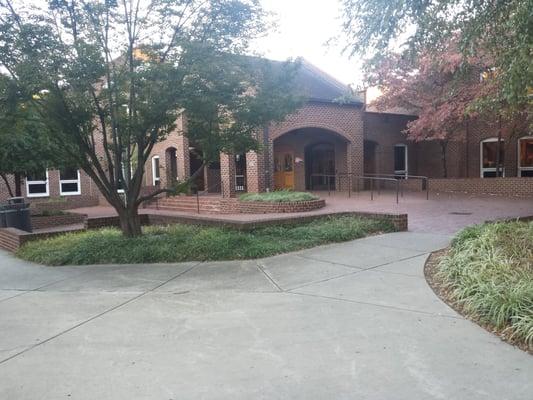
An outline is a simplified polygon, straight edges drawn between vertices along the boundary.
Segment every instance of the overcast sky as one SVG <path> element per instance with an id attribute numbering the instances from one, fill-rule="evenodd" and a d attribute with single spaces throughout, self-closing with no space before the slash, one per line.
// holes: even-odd
<path id="1" fill-rule="evenodd" d="M 341 46 L 336 47 L 329 47 L 324 44 L 329 39 L 341 33 L 340 5 L 338 0 L 261 0 L 265 9 L 275 13 L 278 21 L 278 31 L 259 41 L 254 47 L 264 55 L 269 58 L 281 60 L 291 57 L 303 57 L 315 65 L 344 83 L 357 85 L 361 83 L 361 77 L 360 66 L 356 59 L 350 59 L 346 56 L 341 55 Z"/>

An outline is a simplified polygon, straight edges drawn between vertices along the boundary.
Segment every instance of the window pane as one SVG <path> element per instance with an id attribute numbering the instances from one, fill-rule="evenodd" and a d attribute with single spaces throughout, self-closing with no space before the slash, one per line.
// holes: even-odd
<path id="1" fill-rule="evenodd" d="M 27 181 L 46 181 L 46 171 L 40 171 L 42 172 L 32 173 L 27 175 Z"/>
<path id="2" fill-rule="evenodd" d="M 482 144 L 483 152 L 483 168 L 496 168 L 497 164 L 497 157 L 498 141 L 492 142 L 486 142 Z M 500 146 L 500 165 L 502 166 L 504 163 L 504 142 L 502 141 Z"/>
<path id="3" fill-rule="evenodd" d="M 29 194 L 45 194 L 47 190 L 47 185 L 45 184 L 32 184 L 28 185 L 28 190 Z"/>
<path id="4" fill-rule="evenodd" d="M 159 158 L 155 158 L 153 159 L 154 177 L 157 179 L 161 178 L 160 177 L 160 162 Z"/>
<path id="5" fill-rule="evenodd" d="M 523 167 L 533 167 L 533 139 L 521 139 L 520 142 L 520 166 Z"/>
<path id="6" fill-rule="evenodd" d="M 533 170 L 522 170 L 520 176 L 523 177 L 533 177 Z"/>
<path id="7" fill-rule="evenodd" d="M 62 183 L 61 186 L 61 192 L 64 193 L 77 193 L 78 191 L 78 184 L 76 183 Z"/>
<path id="8" fill-rule="evenodd" d="M 405 171 L 406 169 L 405 159 L 406 151 L 406 147 L 402 146 L 395 146 L 394 149 L 394 170 L 397 171 Z"/>
<path id="9" fill-rule="evenodd" d="M 485 178 L 496 178 L 496 171 L 484 171 L 483 176 Z"/>
<path id="10" fill-rule="evenodd" d="M 284 171 L 287 172 L 292 172 L 293 170 L 293 159 L 292 154 L 286 154 L 284 158 Z"/>
<path id="11" fill-rule="evenodd" d="M 76 169 L 66 169 L 61 171 L 60 172 L 60 180 L 77 180 L 78 178 L 78 170 Z"/>

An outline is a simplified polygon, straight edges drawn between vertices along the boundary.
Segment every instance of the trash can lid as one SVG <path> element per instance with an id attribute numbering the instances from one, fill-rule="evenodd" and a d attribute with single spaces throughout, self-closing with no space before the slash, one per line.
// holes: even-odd
<path id="1" fill-rule="evenodd" d="M 8 204 L 13 204 L 24 203 L 24 197 L 12 197 L 7 199 Z"/>

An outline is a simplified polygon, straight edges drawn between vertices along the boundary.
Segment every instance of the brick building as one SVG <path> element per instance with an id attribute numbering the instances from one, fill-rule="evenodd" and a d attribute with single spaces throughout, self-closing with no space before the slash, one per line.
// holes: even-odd
<path id="1" fill-rule="evenodd" d="M 403 132 L 408 122 L 417 117 L 399 112 L 383 113 L 366 106 L 364 96 L 353 93 L 349 88 L 305 61 L 299 71 L 295 81 L 308 98 L 307 103 L 283 122 L 266 127 L 258 136 L 261 151 L 242 154 L 221 154 L 220 159 L 204 169 L 195 182 L 200 191 L 221 193 L 223 197 L 234 197 L 239 191 L 258 192 L 285 188 L 297 190 L 347 189 L 348 175 L 361 176 L 369 174 L 422 175 L 437 178 L 444 178 L 441 146 L 435 142 L 409 142 Z M 468 178 L 476 185 L 479 180 L 496 176 L 497 142 L 498 130 L 495 124 L 472 121 L 462 142 L 450 142 L 446 150 L 447 178 Z M 188 141 L 186 119 L 180 119 L 175 133 L 156 145 L 146 166 L 145 183 L 146 188 L 186 180 L 201 166 L 201 148 Z M 98 189 L 82 171 L 44 171 L 40 175 L 24 179 L 23 194 L 34 202 L 54 202 L 66 208 L 98 204 L 99 198 Z M 516 137 L 503 137 L 501 149 L 502 170 L 505 177 L 533 177 L 533 134 L 524 132 Z M 5 185 L 0 182 L 0 201 L 8 197 Z"/>

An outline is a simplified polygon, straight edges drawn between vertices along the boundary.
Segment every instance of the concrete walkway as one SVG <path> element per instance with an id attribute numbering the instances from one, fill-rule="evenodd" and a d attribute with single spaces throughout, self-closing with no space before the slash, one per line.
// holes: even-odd
<path id="1" fill-rule="evenodd" d="M 22 262 L 0 252 L 0 398 L 14 400 L 105 399 L 374 399 L 378 400 L 455 399 L 533 400 L 533 358 L 456 314 L 436 297 L 423 279 L 423 266 L 429 252 L 447 246 L 449 236 L 410 232 L 389 234 L 256 261 L 166 265 L 66 267 L 46 268 Z"/>

